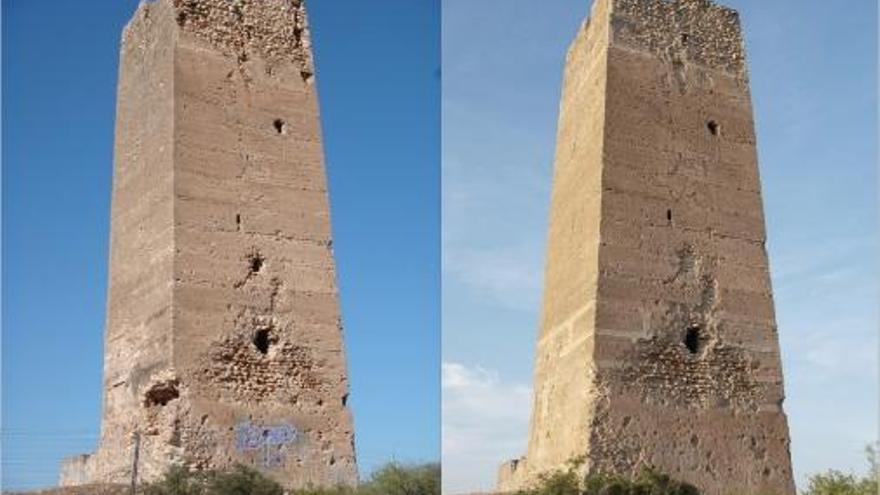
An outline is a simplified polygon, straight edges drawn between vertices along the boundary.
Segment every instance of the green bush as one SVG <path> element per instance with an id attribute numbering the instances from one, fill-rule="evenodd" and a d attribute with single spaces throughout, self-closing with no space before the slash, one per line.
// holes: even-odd
<path id="1" fill-rule="evenodd" d="M 810 477 L 807 489 L 803 491 L 803 495 L 877 495 L 880 490 L 878 490 L 878 480 L 880 480 L 880 458 L 878 458 L 878 445 L 874 444 L 866 447 L 866 455 L 869 466 L 869 470 L 867 474 L 861 477 L 832 470 L 819 474 Z"/>
<path id="2" fill-rule="evenodd" d="M 558 472 L 542 478 L 537 487 L 524 493 L 524 495 L 700 495 L 700 491 L 693 485 L 676 480 L 652 470 L 646 470 L 633 479 L 620 476 L 597 474 L 592 474 L 582 478 L 572 471 Z"/>
<path id="3" fill-rule="evenodd" d="M 205 481 L 204 476 L 199 476 L 180 466 L 172 466 L 164 475 L 162 479 L 156 482 L 146 485 L 143 490 L 144 495 L 205 495 Z"/>
<path id="4" fill-rule="evenodd" d="M 875 481 L 867 477 L 860 478 L 850 474 L 844 474 L 838 471 L 832 470 L 825 473 L 810 476 L 808 488 L 803 492 L 806 495 L 877 495 L 877 486 Z"/>
<path id="5" fill-rule="evenodd" d="M 284 491 L 281 485 L 265 476 L 256 470 L 242 466 L 237 466 L 233 471 L 226 473 L 221 473 L 210 475 L 207 485 L 207 495 L 283 495 Z"/>
<path id="6" fill-rule="evenodd" d="M 218 472 L 196 473 L 177 466 L 169 469 L 161 480 L 146 486 L 143 491 L 143 495 L 284 495 L 282 486 L 256 470 L 239 465 L 230 472 Z M 369 480 L 357 487 L 342 486 L 326 488 L 308 488 L 295 491 L 292 495 L 440 495 L 440 464 L 430 464 L 414 466 L 405 466 L 397 464 L 389 464 L 374 472 Z"/>
<path id="7" fill-rule="evenodd" d="M 516 495 L 700 495 L 699 490 L 694 486 L 687 483 L 674 480 L 668 476 L 649 469 L 645 470 L 638 476 L 632 479 L 620 476 L 603 474 L 590 474 L 585 477 L 580 474 L 580 468 L 584 462 L 583 457 L 569 461 L 567 469 L 554 472 L 541 476 L 535 487 L 520 492 Z"/>
<path id="8" fill-rule="evenodd" d="M 179 466 L 174 466 L 167 471 L 162 479 L 145 487 L 143 491 L 144 495 L 283 495 L 284 491 L 281 485 L 253 469 L 243 466 L 237 466 L 229 472 L 218 472 L 196 473 Z"/>
<path id="9" fill-rule="evenodd" d="M 439 464 L 429 464 L 417 466 L 404 466 L 397 464 L 389 464 L 374 472 L 370 480 L 359 487 L 357 491 L 358 495 L 440 495 L 440 478 L 441 472 Z"/>
<path id="10" fill-rule="evenodd" d="M 293 495 L 440 495 L 440 464 L 429 464 L 413 466 L 407 466 L 391 463 L 375 471 L 368 480 L 355 488 L 349 487 L 342 487 L 298 490 Z"/>

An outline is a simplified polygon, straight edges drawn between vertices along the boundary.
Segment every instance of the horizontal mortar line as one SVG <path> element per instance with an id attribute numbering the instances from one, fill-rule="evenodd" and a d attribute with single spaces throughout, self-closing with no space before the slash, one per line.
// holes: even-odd
<path id="1" fill-rule="evenodd" d="M 287 135 L 292 137 L 286 137 L 282 138 L 274 136 L 266 140 L 273 139 L 283 140 L 280 144 L 285 150 L 285 155 L 296 156 L 299 150 L 292 150 L 288 149 L 290 145 L 304 145 L 313 146 L 316 148 L 322 148 L 323 144 L 320 134 L 316 134 L 313 138 L 302 138 L 301 135 Z M 213 152 L 219 152 L 224 148 L 216 147 L 203 146 L 199 144 L 206 141 L 200 138 L 200 134 L 191 132 L 181 132 L 177 137 L 180 146 L 191 149 Z M 253 130 L 261 130 L 254 127 Z M 318 150 L 307 150 L 313 152 Z M 280 160 L 284 162 L 287 160 Z"/>
<path id="2" fill-rule="evenodd" d="M 228 200 L 224 200 L 213 198 L 183 194 L 175 192 L 174 199 L 186 202 L 201 202 L 210 205 L 224 205 L 246 207 L 263 202 L 259 200 L 253 201 L 247 201 L 240 199 Z M 326 194 L 328 190 L 319 188 L 318 189 L 302 187 L 296 188 L 284 188 L 290 192 L 305 192 L 318 193 L 322 195 Z M 217 188 L 208 188 L 216 192 Z M 261 196 L 265 199 L 265 193 Z M 295 197 L 297 200 L 301 197 Z"/>
<path id="3" fill-rule="evenodd" d="M 779 385 L 783 385 L 783 380 L 781 376 L 781 372 L 779 368 L 773 368 L 767 372 L 756 374 L 755 381 L 762 384 Z"/>
<path id="4" fill-rule="evenodd" d="M 182 225 L 174 228 L 187 231 L 189 233 L 194 233 L 209 234 L 213 233 L 234 234 L 238 234 L 255 237 L 270 238 L 270 240 L 299 242 L 305 244 L 310 244 L 317 247 L 330 247 L 332 244 L 332 239 L 318 239 L 302 237 L 289 234 L 283 234 L 278 231 L 271 233 L 248 231 L 243 231 L 224 229 L 220 228 L 216 229 L 202 228 L 190 225 Z"/>
<path id="5" fill-rule="evenodd" d="M 684 276 L 679 268 L 680 259 L 672 256 L 660 256 L 637 251 L 623 256 L 614 256 L 614 261 L 607 259 L 612 256 L 605 249 L 603 257 L 600 253 L 600 275 L 606 277 L 618 277 L 628 280 L 634 279 L 648 283 L 658 282 L 666 286 Z M 730 290 L 739 290 L 751 292 L 769 292 L 770 282 L 765 269 L 753 269 L 747 266 L 736 265 L 719 258 L 725 267 L 740 269 L 737 274 L 748 272 L 752 279 L 749 283 L 742 283 L 734 284 L 727 280 L 723 287 Z M 711 270 L 710 274 L 718 278 L 720 270 Z M 639 268 L 632 267 L 637 264 Z M 729 278 L 734 274 L 728 274 Z"/>
<path id="6" fill-rule="evenodd" d="M 630 244 L 616 243 L 612 243 L 605 240 L 602 247 L 621 249 L 628 249 L 636 252 L 641 256 L 634 259 L 634 261 L 641 261 L 641 258 L 651 258 L 650 261 L 658 263 L 678 263 L 679 259 L 670 252 L 663 252 L 653 249 L 646 249 L 640 246 L 634 246 Z M 716 259 L 719 263 L 729 267 L 734 267 L 738 269 L 756 272 L 768 273 L 768 265 L 757 265 L 738 263 L 737 258 L 713 254 L 705 254 L 705 257 Z M 603 258 L 607 258 L 607 253 Z"/>
<path id="7" fill-rule="evenodd" d="M 589 340 L 593 336 L 594 332 L 586 332 L 570 342 L 562 349 L 556 355 L 557 358 L 564 358 L 572 353 L 585 342 Z"/>
<path id="8" fill-rule="evenodd" d="M 650 333 L 646 331 L 636 330 L 624 330 L 604 328 L 596 329 L 596 335 L 601 336 L 624 340 L 629 340 L 635 342 L 641 340 L 646 340 L 650 338 Z M 773 345 L 767 345 L 751 344 L 743 342 L 739 342 L 725 341 L 728 346 L 746 350 L 756 354 L 762 354 L 775 355 L 779 354 Z"/>
<path id="9" fill-rule="evenodd" d="M 592 299 L 583 306 L 575 311 L 565 320 L 561 323 L 555 326 L 546 333 L 540 337 L 537 344 L 539 347 L 544 345 L 558 334 L 569 330 L 577 319 L 588 313 L 592 309 L 594 309 L 596 305 L 596 300 Z"/>
<path id="10" fill-rule="evenodd" d="M 624 330 L 605 328 L 598 328 L 594 331 L 597 336 L 610 337 L 625 340 L 629 340 L 634 342 L 642 339 L 646 339 L 650 338 L 650 333 L 646 330 Z"/>
<path id="11" fill-rule="evenodd" d="M 602 163 L 606 166 L 611 166 L 625 160 L 613 157 L 613 154 L 626 152 L 630 154 L 634 151 L 643 153 L 645 157 L 653 157 L 659 154 L 669 156 L 671 160 L 676 160 L 675 156 L 680 156 L 684 153 L 689 153 L 688 157 L 697 157 L 705 159 L 709 164 L 735 170 L 745 167 L 757 167 L 757 160 L 753 158 L 732 160 L 728 152 L 739 151 L 743 150 L 731 150 L 730 147 L 754 147 L 753 143 L 726 141 L 727 148 L 723 151 L 708 152 L 696 151 L 677 145 L 685 141 L 681 136 L 673 137 L 672 141 L 662 146 L 656 146 L 649 144 L 643 139 L 636 138 L 629 134 L 622 134 L 618 137 L 606 137 L 607 144 L 603 146 Z M 620 125 L 620 129 L 626 129 L 626 126 Z M 626 160 L 628 164 L 634 160 Z M 630 165 L 627 169 L 635 168 Z"/>
<path id="12" fill-rule="evenodd" d="M 739 186 L 733 187 L 728 183 L 714 181 L 704 177 L 700 177 L 693 175 L 687 175 L 679 173 L 661 172 L 655 168 L 632 165 L 637 160 L 614 160 L 605 163 L 605 167 L 628 171 L 632 171 L 633 175 L 622 175 L 626 179 L 636 178 L 647 187 L 659 187 L 657 181 L 667 180 L 670 182 L 669 187 L 675 187 L 677 181 L 671 178 L 682 176 L 697 187 L 710 187 L 738 193 L 752 194 L 761 198 L 762 190 Z M 731 168 L 736 168 L 748 166 L 748 164 L 729 163 Z M 717 162 L 708 159 L 706 165 L 717 166 Z M 613 180 L 622 181 L 619 175 Z M 612 179 L 604 178 L 606 182 Z M 678 162 L 680 160 L 670 159 Z"/>
<path id="13" fill-rule="evenodd" d="M 270 177 L 263 180 L 256 180 L 245 171 L 238 170 L 234 176 L 199 170 L 188 169 L 177 171 L 178 175 L 190 175 L 195 177 L 208 179 L 217 182 L 223 186 L 229 186 L 241 189 L 242 183 L 249 184 L 255 184 L 265 186 L 274 186 L 275 189 L 292 190 L 296 191 L 300 190 L 305 191 L 326 192 L 326 187 L 318 187 L 316 188 L 298 185 L 293 185 L 297 182 L 307 181 L 315 181 L 315 178 L 310 174 L 304 174 L 292 176 L 288 176 L 282 179 L 277 177 L 273 181 Z M 251 168 L 251 166 L 242 166 L 234 166 L 234 168 Z M 316 168 L 314 172 L 318 173 L 321 171 Z"/>
<path id="14" fill-rule="evenodd" d="M 636 227 L 644 229 L 645 227 L 658 228 L 663 228 L 664 230 L 681 231 L 691 234 L 708 235 L 712 238 L 730 239 L 744 242 L 765 248 L 766 239 L 754 239 L 725 234 L 720 233 L 711 228 L 698 229 L 685 226 L 681 226 L 671 227 L 665 223 L 660 224 L 640 225 L 637 223 L 629 222 L 624 219 L 611 219 L 603 218 L 603 222 L 609 222 L 613 225 L 622 225 L 632 227 Z"/>
<path id="15" fill-rule="evenodd" d="M 594 359 L 593 362 L 595 367 L 600 367 L 604 369 L 623 369 L 632 365 L 630 363 L 616 359 L 612 360 L 606 359 Z"/>
<path id="16" fill-rule="evenodd" d="M 610 218 L 611 222 L 618 224 L 624 224 L 642 228 L 663 228 L 667 229 L 671 232 L 689 232 L 700 233 L 711 238 L 731 238 L 745 241 L 748 240 L 754 243 L 760 242 L 763 243 L 763 239 L 750 239 L 730 234 L 721 233 L 718 228 L 728 223 L 719 221 L 713 225 L 698 228 L 691 225 L 698 222 L 703 223 L 699 218 L 696 222 L 689 222 L 680 218 L 680 217 L 672 223 L 665 219 L 656 218 L 645 216 L 632 222 L 632 216 L 624 217 Z M 748 217 L 741 215 L 730 215 L 752 223 L 760 224 L 760 228 L 763 232 L 764 228 L 763 217 Z M 603 212 L 608 213 L 609 207 L 618 210 L 616 214 L 620 214 L 618 207 L 612 207 L 608 205 L 607 198 L 604 198 L 602 204 Z M 711 215 L 719 213 L 723 215 L 727 215 L 727 211 L 716 209 L 709 209 Z"/>
<path id="17" fill-rule="evenodd" d="M 238 87 L 234 88 L 222 88 L 218 91 L 222 91 L 235 92 L 232 94 L 217 94 L 216 86 L 212 86 L 214 90 L 204 91 L 204 85 L 199 86 L 194 84 L 179 84 L 183 88 L 179 91 L 178 95 L 184 96 L 195 102 L 213 104 L 218 103 L 223 104 L 228 100 L 230 96 L 237 101 L 238 99 Z M 263 79 L 264 84 L 261 85 L 274 92 L 281 91 L 286 93 L 290 96 L 309 96 L 310 92 L 307 86 L 303 86 L 301 88 L 294 88 L 289 85 L 280 85 L 270 80 Z M 301 114 L 309 115 L 317 112 L 308 110 L 301 110 L 297 107 L 289 107 Z M 232 61 L 237 65 L 236 59 L 230 59 L 223 54 L 223 61 L 226 62 Z M 252 108 L 259 110 L 272 110 L 265 107 L 260 106 Z M 180 102 L 182 106 L 189 102 L 185 101 Z M 185 49 L 191 49 L 187 45 Z"/>
<path id="18" fill-rule="evenodd" d="M 672 201 L 681 203 L 681 199 L 672 197 L 671 195 L 665 195 L 648 192 L 631 188 L 623 188 L 612 186 L 603 185 L 602 192 L 615 194 L 627 197 L 645 198 L 659 202 L 667 202 Z M 759 209 L 755 209 L 756 213 L 752 215 L 738 213 L 740 210 L 724 208 L 713 208 L 718 202 L 710 202 L 709 204 L 701 205 L 689 203 L 686 205 L 698 208 L 702 211 L 706 211 L 719 212 L 749 219 L 763 219 L 763 215 L 759 213 Z M 759 195 L 756 199 L 760 199 Z"/>
<path id="19" fill-rule="evenodd" d="M 693 290 L 691 298 L 681 297 L 673 297 L 677 291 L 671 290 L 664 290 L 664 293 L 655 298 L 655 293 L 649 293 L 648 297 L 644 294 L 640 294 L 629 296 L 619 294 L 613 295 L 607 295 L 608 289 L 608 285 L 601 285 L 598 292 L 600 299 L 614 301 L 624 305 L 635 303 L 639 303 L 645 306 L 652 306 L 655 299 L 665 303 L 672 303 L 693 306 L 699 303 L 700 294 L 700 290 Z M 741 315 L 744 313 L 738 312 L 732 312 L 728 309 L 722 309 L 726 306 L 721 302 L 721 309 L 715 310 L 716 315 L 728 314 L 731 315 Z M 772 298 L 766 295 L 765 299 L 768 303 L 772 303 Z M 662 286 L 656 286 L 655 289 L 666 289 Z M 631 289 L 633 284 L 629 283 L 627 288 Z M 644 287 L 644 284 L 640 284 L 639 287 Z M 728 295 L 727 300 L 732 296 Z M 725 299 L 722 295 L 721 300 Z"/>
<path id="20" fill-rule="evenodd" d="M 746 270 L 767 272 L 768 264 L 749 264 L 740 262 L 741 256 L 737 257 L 724 254 L 719 250 L 710 247 L 704 250 L 701 243 L 691 243 L 689 239 L 683 239 L 674 244 L 656 242 L 653 246 L 648 243 L 643 242 L 637 245 L 629 243 L 616 242 L 608 239 L 609 235 L 607 231 L 603 243 L 603 247 L 627 250 L 625 259 L 629 261 L 641 261 L 646 258 L 653 262 L 660 263 L 671 263 L 676 264 L 680 263 L 679 249 L 671 250 L 683 244 L 695 244 L 700 256 L 706 258 L 717 260 L 727 266 L 734 266 Z M 607 253 L 603 255 L 603 259 L 609 257 Z"/>
<path id="21" fill-rule="evenodd" d="M 338 291 L 331 292 L 299 289 L 287 289 L 281 292 L 287 296 L 296 296 L 300 295 L 311 296 L 334 296 L 338 295 Z M 231 285 L 227 287 L 204 286 L 182 282 L 175 286 L 175 288 L 180 288 L 180 285 L 189 285 L 196 288 L 225 289 L 236 291 L 245 294 L 253 294 L 252 292 L 248 292 L 244 287 L 236 288 Z M 250 307 L 253 306 L 265 306 L 263 305 L 253 305 L 233 303 L 234 306 Z M 264 292 L 269 292 L 272 288 L 269 286 L 263 286 Z M 175 308 L 182 311 L 186 308 L 179 307 L 179 301 L 175 304 Z M 292 312 L 292 310 L 282 312 L 276 309 L 277 312 L 284 313 Z M 287 283 L 288 287 L 293 284 Z M 174 296 L 179 297 L 179 293 Z"/>
<path id="22" fill-rule="evenodd" d="M 632 45 L 632 43 L 628 44 L 623 40 L 615 41 L 612 35 L 608 45 L 608 51 L 617 50 L 631 54 L 638 55 L 644 58 L 650 58 L 660 62 L 664 65 L 672 66 L 669 61 L 664 59 L 662 55 L 658 55 L 649 48 L 637 47 Z M 703 63 L 699 63 L 691 59 L 686 58 L 682 61 L 687 65 L 697 67 L 708 71 L 713 72 L 717 75 L 721 75 L 729 77 L 737 80 L 743 71 L 739 72 L 730 71 L 726 69 Z M 741 63 L 743 59 L 736 59 Z"/>
<path id="23" fill-rule="evenodd" d="M 259 287 L 268 291 L 273 288 L 267 284 L 248 284 L 237 287 L 233 285 L 239 281 L 234 280 L 227 284 L 220 283 L 209 280 L 187 280 L 175 278 L 175 287 L 188 286 L 202 288 L 245 291 L 245 287 Z M 338 294 L 338 290 L 319 291 L 317 290 L 306 290 L 293 288 L 296 284 L 289 281 L 285 281 L 287 286 L 282 292 L 286 294 L 297 293 L 322 294 Z M 278 277 L 277 278 L 282 279 L 285 277 Z"/>
<path id="24" fill-rule="evenodd" d="M 759 404 L 757 409 L 759 413 L 764 412 L 776 413 L 780 413 L 784 410 L 782 408 L 779 404 L 767 403 Z"/>
<path id="25" fill-rule="evenodd" d="M 286 269 L 295 271 L 297 273 L 330 272 L 334 271 L 334 265 L 328 261 L 321 264 L 314 264 L 301 262 L 285 256 L 281 255 L 273 258 L 272 263 L 277 263 Z M 236 264 L 244 260 L 240 257 L 232 257 L 218 258 L 206 256 L 202 253 L 196 252 L 185 252 L 178 248 L 176 261 L 180 262 L 182 258 L 198 258 L 200 263 L 205 264 L 203 258 L 208 258 L 208 264 L 212 263 L 217 264 Z M 178 267 L 175 271 L 175 275 L 185 275 L 187 271 L 191 272 L 200 271 L 204 271 L 207 269 L 195 270 L 191 268 L 185 270 Z"/>
<path id="26" fill-rule="evenodd" d="M 645 285 L 661 287 L 667 287 L 675 283 L 678 277 L 672 278 L 676 273 L 663 274 L 666 276 L 661 277 L 654 273 L 645 273 L 645 269 L 640 271 L 636 269 L 626 268 L 619 262 L 613 264 L 606 262 L 602 264 L 605 266 L 599 270 L 600 277 L 606 280 L 617 280 L 629 282 L 634 282 L 644 286 Z M 736 286 L 728 282 L 718 287 L 720 291 L 741 293 L 756 294 L 767 296 L 772 295 L 768 283 L 759 288 L 759 284 L 744 284 Z M 634 263 L 645 262 L 637 258 L 629 260 Z M 666 260 L 655 260 L 659 263 L 663 263 Z M 717 278 L 717 273 L 711 274 Z M 668 272 L 675 272 L 671 268 Z"/>

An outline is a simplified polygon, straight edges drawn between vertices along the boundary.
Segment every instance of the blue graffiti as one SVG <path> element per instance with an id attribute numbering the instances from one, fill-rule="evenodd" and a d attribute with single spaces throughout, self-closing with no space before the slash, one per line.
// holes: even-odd
<path id="1" fill-rule="evenodd" d="M 235 426 L 235 449 L 240 452 L 253 451 L 263 451 L 263 466 L 268 469 L 275 469 L 283 466 L 285 462 L 285 446 L 292 443 L 297 439 L 298 431 L 294 426 L 288 424 L 274 425 L 258 425 L 248 422 L 243 422 Z"/>

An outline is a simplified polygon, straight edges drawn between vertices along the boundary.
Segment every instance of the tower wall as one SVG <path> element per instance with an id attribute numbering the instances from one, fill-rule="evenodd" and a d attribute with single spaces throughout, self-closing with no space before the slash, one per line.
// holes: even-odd
<path id="1" fill-rule="evenodd" d="M 502 469 L 501 488 L 514 488 L 532 482 L 539 473 L 563 467 L 567 457 L 585 456 L 585 471 L 635 474 L 649 465 L 698 486 L 706 493 L 794 493 L 778 341 L 765 245 L 765 232 L 751 103 L 739 18 L 735 12 L 705 0 L 597 0 L 588 31 L 579 34 L 571 49 L 593 63 L 581 64 L 576 54 L 569 54 L 559 128 L 542 325 L 536 364 L 535 405 L 527 457 Z M 590 321 L 561 334 L 546 314 L 572 298 L 588 303 Z M 583 146 L 568 128 L 598 126 L 602 128 L 598 141 L 601 153 L 580 158 L 581 175 L 569 174 L 568 150 Z M 597 245 L 597 257 L 559 256 L 575 244 L 558 234 L 557 218 L 583 216 L 569 222 L 568 234 L 580 236 L 578 248 Z M 571 100 L 568 88 L 585 86 L 603 76 L 606 83 L 591 102 Z M 593 53 L 584 49 L 596 22 L 608 26 L 607 48 Z M 590 281 L 559 290 L 555 279 L 561 274 L 571 282 L 588 272 Z M 553 349 L 544 344 L 547 334 L 560 334 Z M 585 351 L 572 360 L 567 352 L 582 343 Z M 577 229 L 583 224 L 599 224 L 598 230 Z M 573 380 L 581 380 L 573 389 L 563 388 Z M 590 65 L 605 74 L 590 73 Z"/>
<path id="2" fill-rule="evenodd" d="M 130 475 L 134 432 L 140 433 L 140 475 L 145 481 L 158 477 L 170 464 L 181 463 L 197 469 L 224 469 L 240 463 L 260 469 L 287 486 L 356 484 L 357 476 L 332 243 L 317 94 L 304 6 L 300 1 L 163 0 L 141 5 L 124 37 L 120 79 L 111 276 L 111 298 L 107 331 L 105 409 L 100 447 L 87 463 L 90 481 L 124 482 Z M 149 234 L 134 235 L 126 221 L 143 226 Z M 134 216 L 142 207 L 149 224 Z"/>
<path id="3" fill-rule="evenodd" d="M 123 32 L 118 76 L 107 310 L 104 349 L 103 411 L 100 442 L 97 452 L 82 463 L 85 473 L 80 479 L 62 476 L 61 484 L 78 484 L 96 479 L 124 482 L 130 478 L 134 448 L 134 432 L 138 430 L 143 407 L 143 394 L 154 374 L 162 373 L 172 368 L 172 319 L 174 244 L 172 192 L 173 188 L 174 46 L 177 35 L 175 24 L 161 21 L 173 17 L 170 4 L 160 3 L 142 7 Z M 139 469 L 148 475 L 160 469 L 151 451 L 144 449 Z"/>
<path id="4" fill-rule="evenodd" d="M 594 371 L 589 365 L 595 343 L 593 331 L 596 311 L 596 282 L 598 262 L 600 217 L 593 213 L 600 207 L 605 99 L 607 77 L 608 23 L 602 20 L 609 14 L 606 3 L 600 2 L 594 7 L 592 20 L 585 24 L 568 52 L 561 100 L 548 236 L 544 295 L 538 344 L 536 349 L 534 401 L 529 440 L 528 471 L 541 472 L 552 469 L 583 453 L 592 413 L 591 404 L 597 392 L 594 382 Z"/>

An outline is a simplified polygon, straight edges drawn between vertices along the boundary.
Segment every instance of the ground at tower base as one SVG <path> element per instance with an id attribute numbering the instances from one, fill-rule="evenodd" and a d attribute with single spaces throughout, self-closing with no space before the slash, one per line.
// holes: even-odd
<path id="1" fill-rule="evenodd" d="M 180 467 L 173 467 L 161 478 L 151 483 L 136 485 L 135 493 L 141 495 L 399 495 L 440 495 L 440 465 L 435 463 L 419 464 L 388 463 L 374 470 L 366 479 L 362 479 L 356 487 L 345 485 L 317 488 L 286 490 L 278 483 L 257 471 L 240 465 L 230 471 L 209 473 L 190 471 Z M 1 492 L 5 495 L 131 495 L 132 487 L 129 483 L 73 486 L 23 492 Z"/>

